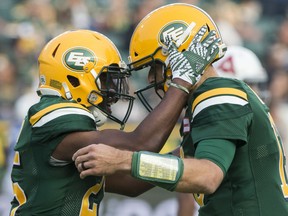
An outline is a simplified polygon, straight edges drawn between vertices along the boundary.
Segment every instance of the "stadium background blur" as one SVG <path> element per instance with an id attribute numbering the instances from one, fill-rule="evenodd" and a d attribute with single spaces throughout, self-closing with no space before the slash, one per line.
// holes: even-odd
<path id="1" fill-rule="evenodd" d="M 248 48 L 255 52 L 260 59 L 268 74 L 269 79 L 267 84 L 270 94 L 268 102 L 272 114 L 284 141 L 284 146 L 288 149 L 288 62 L 288 0 L 275 0 L 271 1 L 263 0 L 208 0 L 204 1 L 196 0 L 173 1 L 169 0 L 70 0 L 63 1 L 57 0 L 11 0 L 7 1 L 1 0 L 0 5 L 0 184 L 0 216 L 7 216 L 10 208 L 9 202 L 13 197 L 9 175 L 11 167 L 11 159 L 13 155 L 13 149 L 23 117 L 30 106 L 38 100 L 35 90 L 38 84 L 37 69 L 37 57 L 46 42 L 57 35 L 67 30 L 76 29 L 89 29 L 98 31 L 106 35 L 116 44 L 123 58 L 127 63 L 129 41 L 136 24 L 147 14 L 154 9 L 165 4 L 178 2 L 195 4 L 206 10 L 216 22 L 222 34 L 224 41 L 227 45 L 240 45 Z M 102 205 L 101 216 L 176 216 L 177 204 L 176 195 L 161 189 L 154 189 L 137 198 L 131 199 L 116 195 L 107 194 Z M 125 130 L 133 129 L 136 123 L 143 119 L 147 113 L 136 100 L 134 109 Z M 163 152 L 170 150 L 179 144 L 178 124 L 164 147 Z M 138 74 L 134 73 L 131 79 L 131 93 L 140 87 L 146 74 Z M 117 127 L 112 122 L 105 127 Z"/>

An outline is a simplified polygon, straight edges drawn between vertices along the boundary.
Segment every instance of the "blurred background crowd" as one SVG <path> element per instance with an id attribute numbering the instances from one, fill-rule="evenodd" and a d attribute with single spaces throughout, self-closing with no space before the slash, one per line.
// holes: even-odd
<path id="1" fill-rule="evenodd" d="M 37 69 L 37 58 L 40 51 L 48 40 L 67 30 L 76 29 L 87 29 L 96 30 L 108 36 L 117 46 L 124 60 L 127 61 L 129 41 L 135 26 L 144 16 L 154 9 L 165 4 L 178 2 L 195 4 L 206 10 L 217 23 L 226 45 L 241 45 L 254 51 L 261 61 L 268 74 L 267 88 L 269 92 L 268 104 L 275 121 L 287 147 L 288 109 L 288 0 L 207 0 L 203 1 L 199 0 L 108 0 L 10 0 L 8 1 L 0 1 L 0 179 L 1 185 L 5 185 L 3 175 L 9 171 L 9 159 L 16 139 L 21 121 L 29 106 L 38 100 L 35 90 L 38 84 Z M 3 205 L 2 201 L 8 186 L 0 186 L 0 216 Z M 135 87 L 140 80 L 136 78 L 133 83 Z"/>

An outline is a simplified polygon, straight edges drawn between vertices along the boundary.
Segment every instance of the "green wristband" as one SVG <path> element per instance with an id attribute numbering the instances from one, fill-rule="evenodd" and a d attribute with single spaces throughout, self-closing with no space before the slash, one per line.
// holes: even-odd
<path id="1" fill-rule="evenodd" d="M 132 158 L 132 164 L 131 175 L 136 178 L 143 180 L 150 183 L 168 190 L 173 191 L 176 187 L 179 181 L 182 176 L 184 167 L 182 159 L 178 157 L 168 154 L 163 155 L 155 153 L 149 152 L 142 151 L 138 152 L 134 152 Z"/>

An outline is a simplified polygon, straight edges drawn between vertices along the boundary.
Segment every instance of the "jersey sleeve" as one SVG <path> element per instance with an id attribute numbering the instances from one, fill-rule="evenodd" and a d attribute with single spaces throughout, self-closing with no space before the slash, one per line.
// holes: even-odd
<path id="1" fill-rule="evenodd" d="M 225 176 L 233 160 L 236 149 L 236 145 L 232 141 L 223 139 L 205 139 L 207 140 L 200 141 L 197 146 L 197 148 L 195 154 L 195 158 L 202 159 L 206 159 L 211 161 L 221 168 Z"/>
<path id="2" fill-rule="evenodd" d="M 192 133 L 193 143 L 195 144 L 202 140 L 209 139 L 224 139 L 237 140 L 241 145 L 247 142 L 249 127 L 251 123 L 253 114 L 245 90 L 240 88 L 230 87 L 219 87 L 206 91 L 198 95 L 193 102 L 191 109 L 192 111 Z"/>
<path id="3" fill-rule="evenodd" d="M 34 141 L 30 143 L 34 145 L 39 145 L 39 143 L 46 143 L 53 148 L 69 133 L 79 131 L 89 131 L 96 130 L 96 126 L 93 115 L 89 111 L 83 107 L 77 104 L 72 104 L 70 103 L 65 105 L 58 104 L 46 107 L 46 108 L 30 116 L 29 121 L 31 125 L 33 136 L 32 136 L 37 142 Z"/>

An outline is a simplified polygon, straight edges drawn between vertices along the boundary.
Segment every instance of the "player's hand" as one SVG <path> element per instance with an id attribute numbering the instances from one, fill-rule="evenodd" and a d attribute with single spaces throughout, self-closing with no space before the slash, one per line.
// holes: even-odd
<path id="1" fill-rule="evenodd" d="M 80 173 L 80 178 L 84 178 L 88 176 L 100 176 L 111 175 L 118 171 L 125 171 L 130 172 L 132 156 L 132 152 L 126 151 L 122 151 L 107 145 L 101 144 L 92 144 L 80 149 L 73 155 L 72 159 L 75 163 L 76 167 Z"/>
<path id="2" fill-rule="evenodd" d="M 169 57 L 169 61 L 172 72 L 172 78 L 179 78 L 193 85 L 198 82 L 200 78 L 207 66 L 211 64 L 219 53 L 219 46 L 221 39 L 216 37 L 216 31 L 213 30 L 202 40 L 203 37 L 208 30 L 206 25 L 203 25 L 197 33 L 188 47 L 188 49 L 182 52 L 179 52 L 175 42 L 172 37 L 172 35 L 168 35 L 165 39 L 164 43 L 168 47 Z"/>

